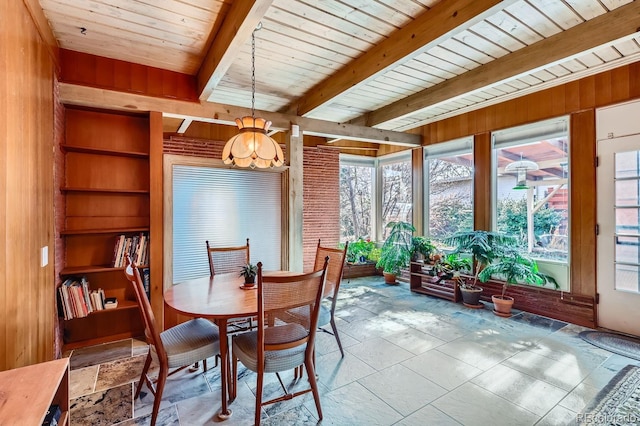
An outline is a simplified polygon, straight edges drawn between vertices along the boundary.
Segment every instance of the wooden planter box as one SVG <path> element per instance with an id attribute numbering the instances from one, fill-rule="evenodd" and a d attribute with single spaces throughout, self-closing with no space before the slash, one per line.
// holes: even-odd
<path id="1" fill-rule="evenodd" d="M 381 275 L 381 271 L 378 270 L 375 266 L 375 262 L 367 262 L 365 263 L 356 263 L 358 264 L 350 263 L 346 263 L 343 269 L 343 278 L 353 278 L 360 277 L 377 275 Z"/>

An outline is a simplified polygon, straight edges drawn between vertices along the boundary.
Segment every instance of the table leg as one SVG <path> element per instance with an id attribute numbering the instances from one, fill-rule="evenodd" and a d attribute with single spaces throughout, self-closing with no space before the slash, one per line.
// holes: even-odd
<path id="1" fill-rule="evenodd" d="M 229 352 L 227 330 L 227 319 L 220 319 L 215 322 L 217 323 L 219 329 L 221 364 L 220 362 L 221 374 L 221 403 L 222 405 L 221 410 L 218 414 L 218 417 L 223 420 L 227 419 L 232 415 L 232 411 L 228 407 L 228 403 L 229 387 L 233 385 L 227 382 L 230 375 Z"/>

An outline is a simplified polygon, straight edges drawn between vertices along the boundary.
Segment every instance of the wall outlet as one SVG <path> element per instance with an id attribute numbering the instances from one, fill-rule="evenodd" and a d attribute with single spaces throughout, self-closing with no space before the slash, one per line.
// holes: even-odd
<path id="1" fill-rule="evenodd" d="M 48 265 L 48 246 L 45 246 L 41 248 L 41 267 L 44 267 Z"/>

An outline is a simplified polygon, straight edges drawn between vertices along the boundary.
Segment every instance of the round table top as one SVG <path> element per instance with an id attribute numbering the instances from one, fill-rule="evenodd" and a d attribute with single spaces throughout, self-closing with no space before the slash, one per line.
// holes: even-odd
<path id="1" fill-rule="evenodd" d="M 257 315 L 257 286 L 250 289 L 243 288 L 244 279 L 235 273 L 216 275 L 212 277 L 206 276 L 175 284 L 164 292 L 164 299 L 167 304 L 180 313 L 190 316 L 205 317 L 215 319 L 230 318 L 245 316 Z M 287 271 L 265 271 L 263 275 L 287 275 L 292 273 Z"/>

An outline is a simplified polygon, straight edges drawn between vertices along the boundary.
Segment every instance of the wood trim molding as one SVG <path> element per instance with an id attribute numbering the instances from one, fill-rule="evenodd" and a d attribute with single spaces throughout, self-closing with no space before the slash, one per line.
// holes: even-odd
<path id="1" fill-rule="evenodd" d="M 192 102 L 180 100 L 154 97 L 140 94 L 128 93 L 67 83 L 60 83 L 60 99 L 64 104 L 121 111 L 137 112 L 162 111 L 164 116 L 183 119 L 235 126 L 235 118 L 244 116 L 251 115 L 251 109 L 206 102 Z M 307 118 L 281 113 L 274 113 L 266 111 L 256 111 L 256 114 L 272 121 L 274 130 L 288 130 L 292 123 L 300 126 L 301 131 L 305 134 L 330 137 L 342 137 L 352 140 L 409 146 L 420 146 L 422 138 L 419 134 L 400 132 Z"/>

